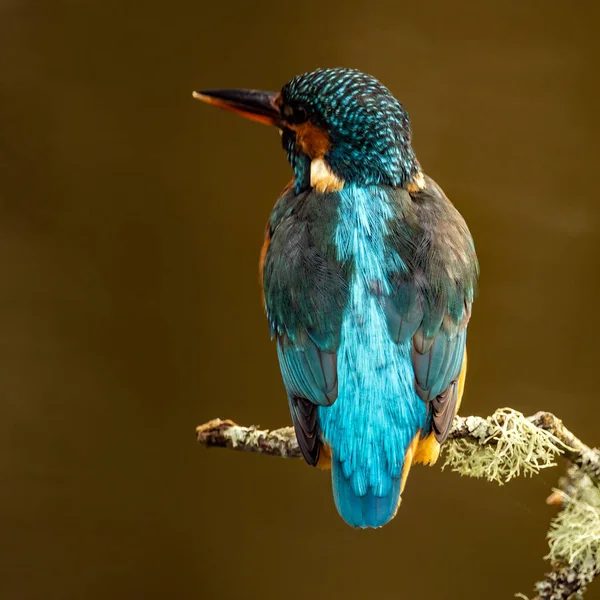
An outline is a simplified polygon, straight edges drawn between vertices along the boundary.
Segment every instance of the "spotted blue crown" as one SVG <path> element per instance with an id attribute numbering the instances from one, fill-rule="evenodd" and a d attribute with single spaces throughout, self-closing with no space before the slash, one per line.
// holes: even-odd
<path id="1" fill-rule="evenodd" d="M 291 106 L 303 105 L 308 114 L 311 122 L 325 131 L 329 137 L 331 146 L 325 157 L 333 172 L 346 181 L 366 185 L 373 184 L 402 185 L 416 173 L 419 167 L 411 143 L 411 132 L 409 116 L 401 104 L 382 83 L 373 77 L 354 69 L 331 68 L 322 69 L 296 76 L 285 85 L 281 92 L 283 101 Z"/>

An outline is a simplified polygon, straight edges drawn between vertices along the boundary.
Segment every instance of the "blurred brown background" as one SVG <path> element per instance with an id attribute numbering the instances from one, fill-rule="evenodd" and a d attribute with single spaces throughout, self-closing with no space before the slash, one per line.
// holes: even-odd
<path id="1" fill-rule="evenodd" d="M 287 405 L 260 301 L 256 261 L 268 213 L 290 173 L 276 132 L 192 101 L 192 88 L 237 86 L 277 89 L 295 74 L 321 66 L 356 66 L 381 78 L 412 114 L 416 150 L 427 172 L 440 182 L 467 220 L 475 238 L 483 273 L 470 331 L 470 373 L 462 413 L 486 414 L 506 404 L 528 413 L 544 408 L 555 412 L 590 444 L 597 444 L 598 300 L 600 253 L 597 140 L 591 136 L 597 71 L 591 65 L 595 22 L 584 3 L 541 2 L 370 2 L 359 0 L 296 3 L 82 0 L 0 0 L 0 597 L 7 600 L 261 598 L 500 599 L 528 591 L 544 571 L 545 533 L 553 511 L 543 503 L 560 471 L 500 488 L 435 469 L 414 468 L 397 518 L 382 531 L 354 532 L 335 514 L 328 476 L 297 462 L 200 449 L 195 445 L 194 426 L 217 415 L 272 428 L 289 423 Z M 598 586 L 588 596 L 600 598 Z"/>

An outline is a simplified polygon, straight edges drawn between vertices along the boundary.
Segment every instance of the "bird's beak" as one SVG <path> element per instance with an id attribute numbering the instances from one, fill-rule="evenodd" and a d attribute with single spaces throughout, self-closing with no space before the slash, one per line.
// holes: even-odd
<path id="1" fill-rule="evenodd" d="M 279 108 L 275 102 L 279 93 L 252 90 L 224 89 L 218 90 L 193 91 L 193 97 L 204 102 L 241 115 L 249 119 L 265 124 L 274 125 L 278 126 L 281 118 Z"/>

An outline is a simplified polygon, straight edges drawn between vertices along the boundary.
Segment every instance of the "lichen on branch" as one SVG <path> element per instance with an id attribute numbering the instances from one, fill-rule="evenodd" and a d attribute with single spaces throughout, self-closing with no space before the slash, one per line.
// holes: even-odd
<path id="1" fill-rule="evenodd" d="M 570 473 L 570 482 L 568 490 L 556 490 L 561 494 L 562 509 L 552 521 L 547 537 L 549 542 L 550 552 L 546 558 L 553 562 L 560 562 L 575 566 L 582 572 L 590 574 L 595 572 L 600 565 L 600 489 L 594 485 L 588 476 L 580 473 L 577 468 L 573 467 Z M 577 484 L 573 485 L 574 478 L 577 478 Z"/>
<path id="2" fill-rule="evenodd" d="M 509 408 L 498 410 L 488 418 L 468 417 L 464 418 L 464 426 L 470 435 L 463 437 L 451 437 L 444 447 L 444 461 L 442 468 L 448 467 L 463 476 L 488 479 L 501 485 L 520 475 L 533 476 L 543 469 L 556 466 L 555 458 L 566 449 L 566 445 L 552 433 L 538 427 L 521 413 Z"/>

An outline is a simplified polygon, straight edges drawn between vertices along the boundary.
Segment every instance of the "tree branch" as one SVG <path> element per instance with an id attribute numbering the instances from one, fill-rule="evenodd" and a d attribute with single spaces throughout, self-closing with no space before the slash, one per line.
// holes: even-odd
<path id="1" fill-rule="evenodd" d="M 561 455 L 572 463 L 566 477 L 561 478 L 560 488 L 548 499 L 548 503 L 561 505 L 561 510 L 552 522 L 548 537 L 551 549 L 548 557 L 552 562 L 552 571 L 546 575 L 546 579 L 536 584 L 536 600 L 577 600 L 581 598 L 587 586 L 600 572 L 600 452 L 587 446 L 565 427 L 561 420 L 551 413 L 541 411 L 528 418 L 511 409 L 501 409 L 487 418 L 472 416 L 455 418 L 445 449 L 445 465 L 464 475 L 483 477 L 501 484 L 520 474 L 531 475 L 538 473 L 540 469 L 555 466 L 554 456 Z M 292 426 L 269 431 L 255 426 L 240 426 L 230 420 L 215 419 L 197 427 L 197 441 L 207 447 L 219 447 L 288 458 L 302 458 Z"/>
<path id="2" fill-rule="evenodd" d="M 214 447 L 227 448 L 239 451 L 259 453 L 286 458 L 303 458 L 292 427 L 286 427 L 270 431 L 260 429 L 256 426 L 240 426 L 230 420 L 222 420 L 218 418 L 196 427 L 197 441 L 207 447 Z"/>
<path id="3" fill-rule="evenodd" d="M 270 431 L 256 426 L 241 426 L 230 420 L 214 419 L 196 428 L 197 441 L 207 447 L 218 447 L 247 452 L 260 453 L 287 458 L 303 458 L 292 427 L 286 427 Z M 560 442 L 563 456 L 581 468 L 597 485 L 600 481 L 600 453 L 586 445 L 564 426 L 561 420 L 551 413 L 541 411 L 527 419 L 536 427 L 551 434 Z M 450 440 L 466 439 L 483 445 L 497 443 L 489 419 L 476 416 L 464 417 L 456 416 L 449 436 Z M 499 411 L 501 419 L 503 411 Z"/>
<path id="4" fill-rule="evenodd" d="M 577 600 L 583 597 L 583 594 L 587 591 L 587 587 L 599 573 L 598 569 L 590 573 L 586 572 L 582 573 L 579 569 L 559 563 L 554 563 L 550 572 L 546 574 L 546 578 L 535 585 L 537 594 L 533 600 Z"/>

